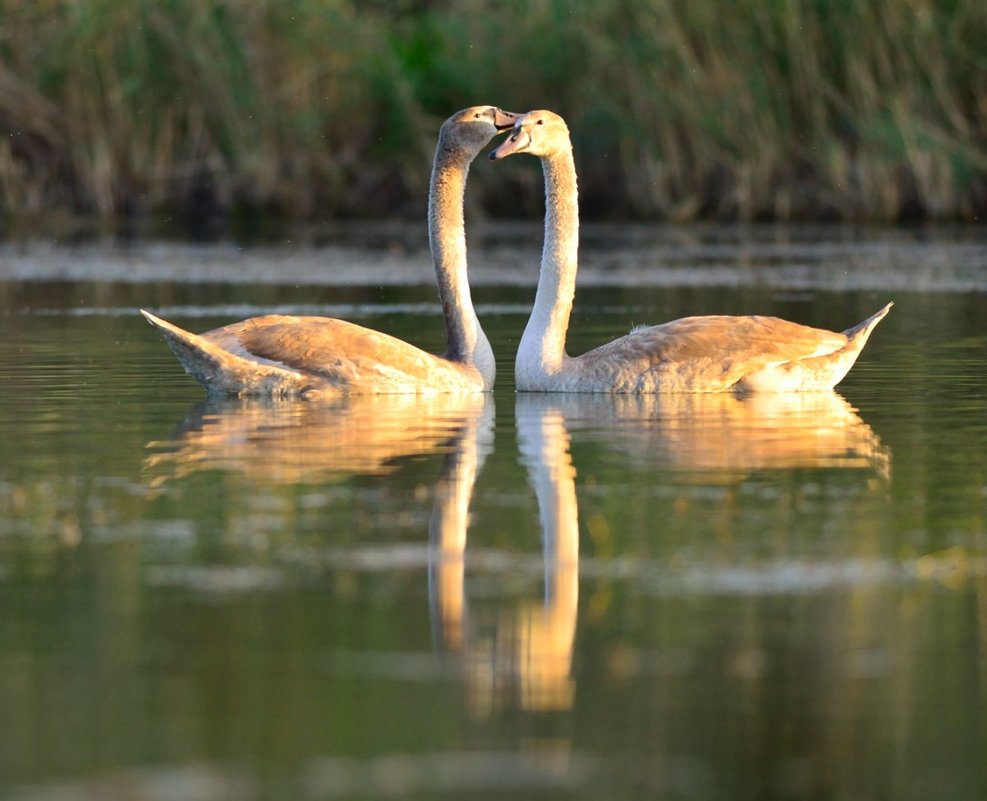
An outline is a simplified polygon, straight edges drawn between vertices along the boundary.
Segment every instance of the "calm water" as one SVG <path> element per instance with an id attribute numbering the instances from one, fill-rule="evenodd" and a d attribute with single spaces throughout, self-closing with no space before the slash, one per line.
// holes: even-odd
<path id="1" fill-rule="evenodd" d="M 439 350 L 442 330 L 427 258 L 402 232 L 384 229 L 329 248 L 300 245 L 243 252 L 228 248 L 6 247 L 0 260 L 0 796 L 37 801 L 76 799 L 606 798 L 611 799 L 977 799 L 987 796 L 987 243 L 983 233 L 589 229 L 569 351 L 580 352 L 636 325 L 694 313 L 768 313 L 841 330 L 893 299 L 896 305 L 837 394 L 786 398 L 517 396 L 510 363 L 531 297 L 539 242 L 529 229 L 487 230 L 473 247 L 475 298 L 499 358 L 500 378 L 493 396 L 463 399 L 373 398 L 335 404 L 208 402 L 134 310 L 143 304 L 197 331 L 269 309 L 341 315 Z"/>

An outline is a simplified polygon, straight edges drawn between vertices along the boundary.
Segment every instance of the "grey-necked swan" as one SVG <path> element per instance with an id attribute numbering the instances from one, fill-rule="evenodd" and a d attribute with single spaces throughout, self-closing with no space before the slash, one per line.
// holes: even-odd
<path id="1" fill-rule="evenodd" d="M 448 348 L 445 356 L 434 355 L 387 334 L 334 318 L 271 315 L 255 317 L 196 336 L 142 309 L 147 320 L 161 332 L 186 371 L 206 387 L 211 394 L 283 396 L 333 395 L 347 393 L 372 394 L 420 394 L 487 391 L 493 387 L 496 360 L 475 313 L 468 284 L 463 204 L 466 179 L 471 162 L 497 133 L 511 128 L 517 115 L 489 106 L 475 106 L 456 113 L 441 125 L 430 184 L 428 216 L 430 244 L 445 318 Z"/>

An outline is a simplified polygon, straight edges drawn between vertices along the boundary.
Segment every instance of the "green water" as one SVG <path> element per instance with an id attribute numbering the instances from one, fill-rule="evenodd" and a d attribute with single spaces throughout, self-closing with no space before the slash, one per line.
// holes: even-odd
<path id="1" fill-rule="evenodd" d="M 580 352 L 638 324 L 703 312 L 768 313 L 840 330 L 895 300 L 854 370 L 833 395 L 776 399 L 516 396 L 510 366 L 534 279 L 497 284 L 497 245 L 477 249 L 481 279 L 474 294 L 501 365 L 494 395 L 466 400 L 369 399 L 336 404 L 208 402 L 133 308 L 146 304 L 197 331 L 272 307 L 340 314 L 438 350 L 442 332 L 431 286 L 199 282 L 56 279 L 66 271 L 38 256 L 40 281 L 25 278 L 15 252 L 0 261 L 0 404 L 0 795 L 17 799 L 611 798 L 754 799 L 983 798 L 987 793 L 987 252 L 981 241 L 876 235 L 833 243 L 818 235 L 792 241 L 631 241 L 615 251 L 620 232 L 601 239 L 574 314 L 569 351 Z"/>

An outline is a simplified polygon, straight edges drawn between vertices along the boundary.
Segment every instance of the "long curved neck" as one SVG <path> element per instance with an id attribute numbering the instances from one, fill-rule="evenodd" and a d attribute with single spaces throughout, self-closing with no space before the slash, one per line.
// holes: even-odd
<path id="1" fill-rule="evenodd" d="M 485 384 L 488 389 L 492 387 L 495 369 L 493 352 L 476 316 L 468 284 L 464 210 L 465 186 L 471 159 L 459 149 L 447 145 L 440 140 L 435 156 L 430 186 L 428 217 L 430 244 L 445 321 L 447 336 L 447 359 L 475 366 L 484 377 Z"/>
<path id="2" fill-rule="evenodd" d="M 545 229 L 543 251 L 538 284 L 534 306 L 519 346 L 516 373 L 525 374 L 529 382 L 560 373 L 566 358 L 565 340 L 575 293 L 575 281 L 578 262 L 578 194 L 576 173 L 571 148 L 562 152 L 542 158 L 546 196 Z"/>

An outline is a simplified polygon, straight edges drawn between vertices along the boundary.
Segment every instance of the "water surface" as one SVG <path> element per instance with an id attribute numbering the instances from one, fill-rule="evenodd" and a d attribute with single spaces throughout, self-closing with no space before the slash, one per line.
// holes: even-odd
<path id="1" fill-rule="evenodd" d="M 145 305 L 197 330 L 268 310 L 340 315 L 439 351 L 443 329 L 421 241 L 392 228 L 324 248 L 309 243 L 240 252 L 236 248 L 7 246 L 0 254 L 0 729 L 0 794 L 17 799 L 506 798 L 982 798 L 987 786 L 987 240 L 977 232 L 691 229 L 589 229 L 569 348 L 577 353 L 640 324 L 696 313 L 768 313 L 835 329 L 847 328 L 892 299 L 896 304 L 837 393 L 779 398 L 691 397 L 625 398 L 514 394 L 510 365 L 531 299 L 539 241 L 529 228 L 483 229 L 471 252 L 478 307 L 500 363 L 493 395 L 462 399 L 367 398 L 323 404 L 208 401 L 134 309 Z"/>

